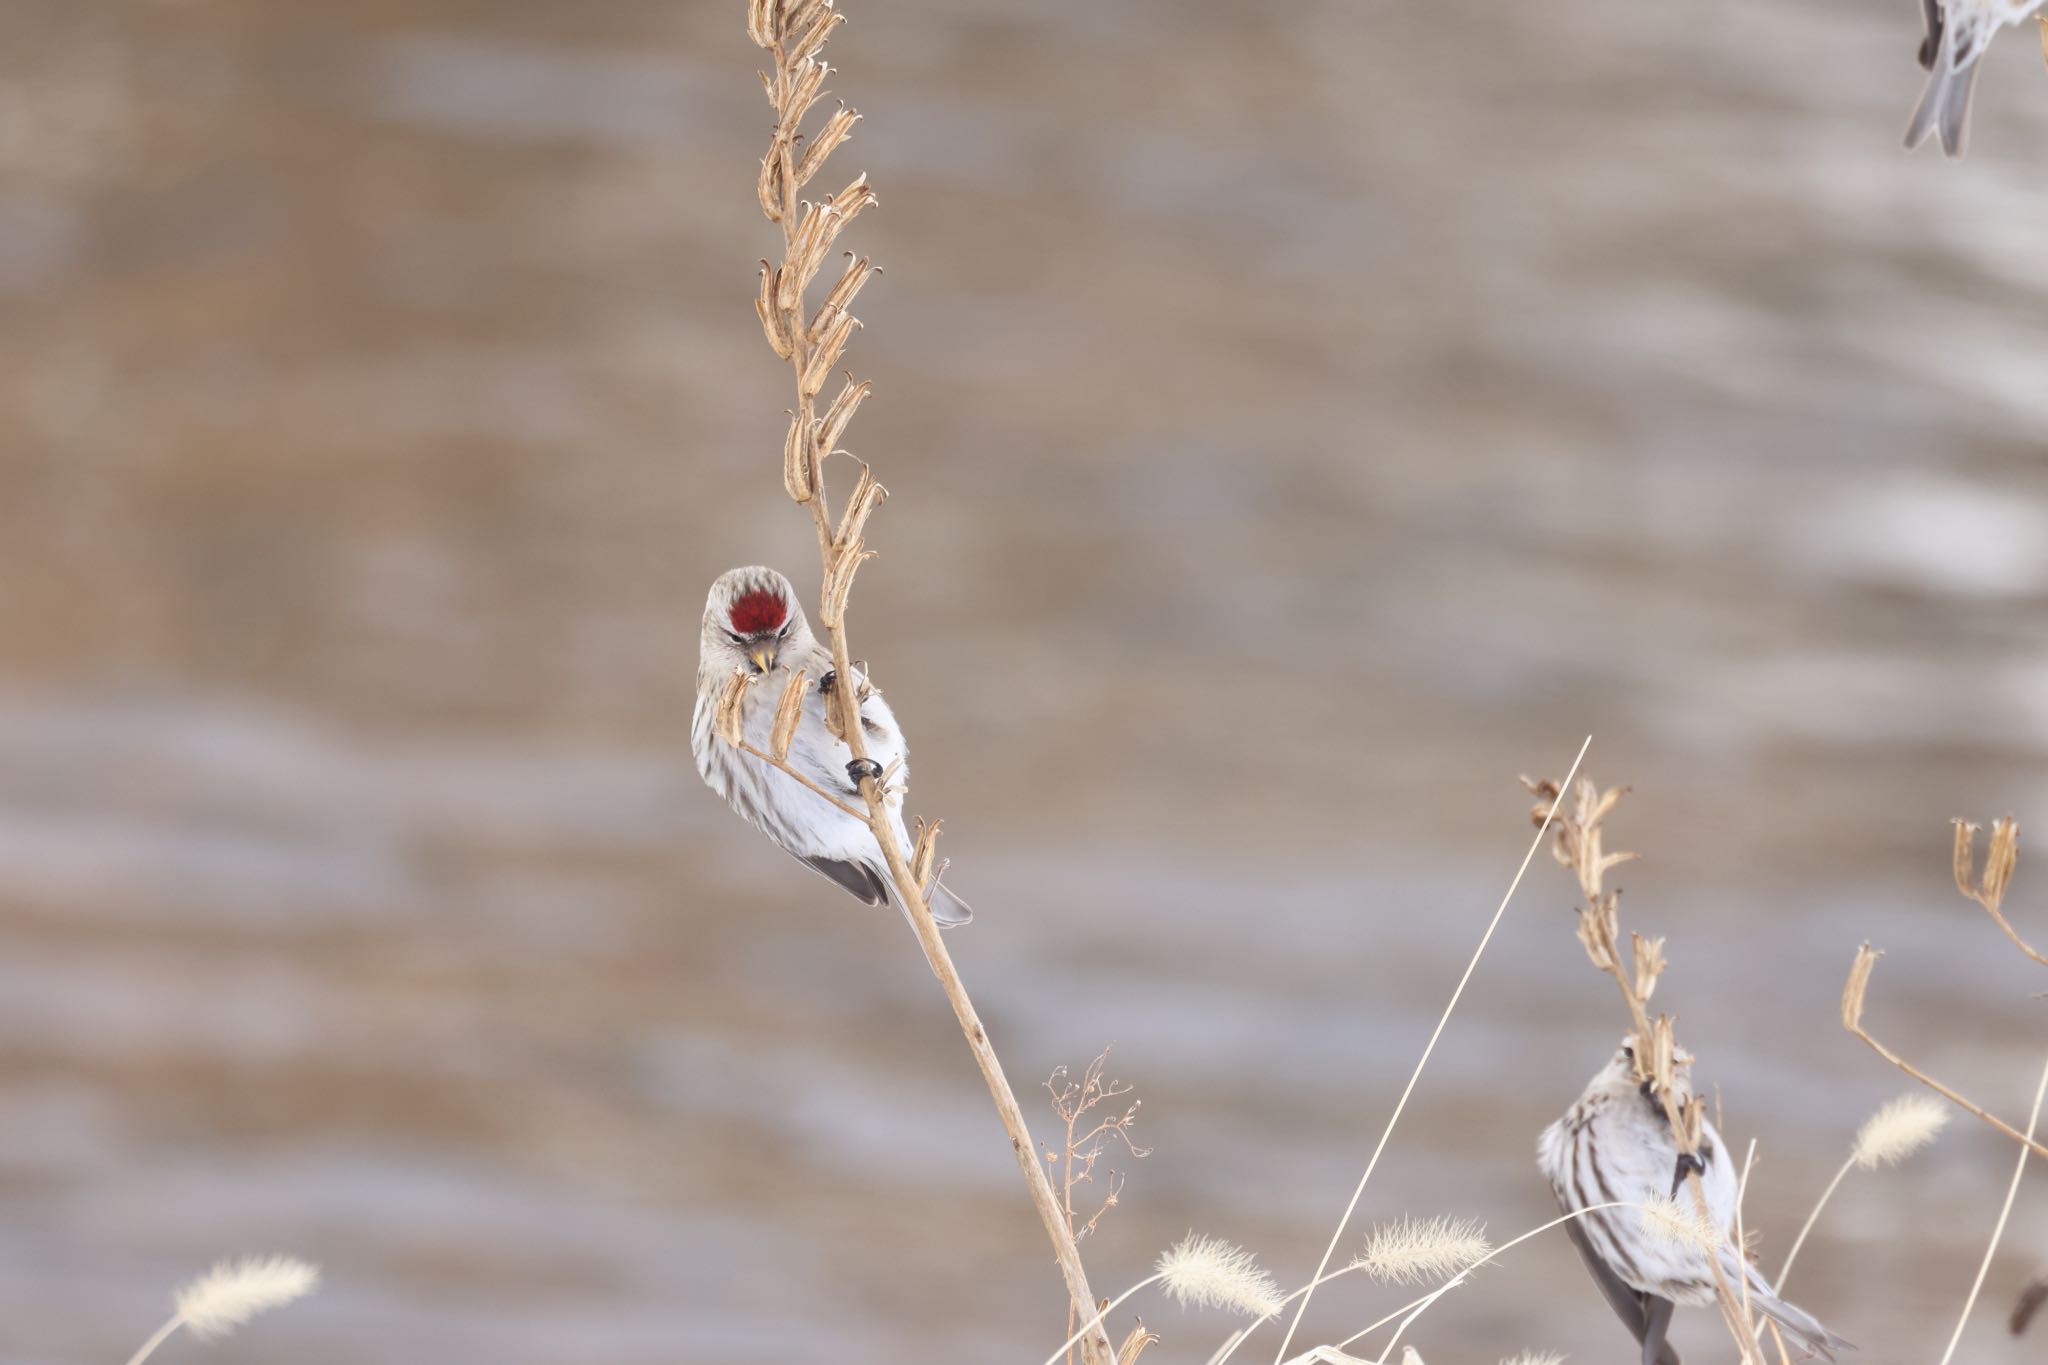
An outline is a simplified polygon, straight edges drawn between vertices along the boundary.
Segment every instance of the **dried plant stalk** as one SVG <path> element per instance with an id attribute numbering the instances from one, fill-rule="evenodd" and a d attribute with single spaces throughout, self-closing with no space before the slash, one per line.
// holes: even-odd
<path id="1" fill-rule="evenodd" d="M 2003 912 L 2003 899 L 2016 868 L 2020 830 L 2016 821 L 2008 817 L 1993 821 L 1991 840 L 1981 872 L 1976 865 L 1973 842 L 1979 827 L 1961 819 L 1954 820 L 1955 833 L 1952 854 L 1953 876 L 1959 893 L 1983 906 L 2014 945 L 2035 962 L 2048 962 L 2019 936 Z M 1861 1024 L 1870 977 L 1882 952 L 1865 942 L 1853 960 L 1842 998 L 1843 1026 L 1896 1068 L 2038 1155 L 2048 1156 L 2048 1148 L 1920 1069 L 1872 1035 Z"/>
<path id="2" fill-rule="evenodd" d="M 1044 1160 L 1061 1174 L 1060 1200 L 1066 1223 L 1077 1243 L 1091 1234 L 1106 1214 L 1118 1204 L 1124 1184 L 1122 1174 L 1111 1168 L 1108 1187 L 1093 1213 L 1084 1219 L 1075 1203 L 1076 1187 L 1094 1184 L 1097 1163 L 1112 1143 L 1119 1143 L 1134 1160 L 1150 1155 L 1150 1149 L 1135 1145 L 1130 1132 L 1143 1102 L 1138 1100 L 1107 1110 L 1090 1122 L 1090 1115 L 1131 1093 L 1133 1088 L 1105 1075 L 1111 1047 L 1107 1046 L 1087 1065 L 1080 1081 L 1071 1080 L 1066 1066 L 1058 1067 L 1044 1083 L 1055 1115 L 1064 1126 L 1064 1141 L 1058 1148 L 1047 1146 Z M 1074 1333 L 1075 1315 L 1070 1307 L 1067 1332 Z M 921 836 L 920 853 L 927 843 Z M 928 833 L 936 836 L 936 825 Z"/>
<path id="3" fill-rule="evenodd" d="M 1585 903 L 1579 909 L 1578 936 L 1593 965 L 1615 982 L 1631 1018 L 1637 1079 L 1650 1085 L 1671 1124 L 1674 1142 L 1681 1157 L 1696 1152 L 1703 1130 L 1704 1100 L 1697 1094 L 1678 1104 L 1676 1084 L 1681 1063 L 1672 1018 L 1662 1014 L 1652 1020 L 1645 1007 L 1668 963 L 1663 951 L 1664 940 L 1632 935 L 1629 967 L 1624 969 L 1618 944 L 1618 891 L 1605 888 L 1606 872 L 1637 855 L 1604 850 L 1603 825 L 1629 789 L 1620 786 L 1603 791 L 1588 777 L 1563 785 L 1524 777 L 1522 782 L 1538 800 L 1530 815 L 1535 823 L 1551 822 L 1556 830 L 1554 857 L 1575 874 Z M 1726 1324 L 1745 1361 L 1754 1360 L 1755 1325 L 1745 1302 L 1738 1297 L 1715 1257 L 1708 1260 L 1715 1277 L 1716 1300 Z M 1687 1165 L 1687 1184 L 1699 1217 L 1709 1217 L 1697 1161 Z"/>
<path id="4" fill-rule="evenodd" d="M 747 33 L 768 55 L 772 69 L 759 76 L 778 120 L 755 186 L 763 214 L 783 231 L 782 261 L 764 264 L 755 305 L 768 345 L 791 369 L 796 402 L 783 453 L 783 483 L 793 501 L 809 509 L 819 549 L 823 584 L 817 617 L 833 660 L 834 686 L 823 688 L 828 727 L 860 762 L 868 757 L 858 709 L 867 689 L 852 662 L 844 623 L 855 571 L 870 555 L 863 538 L 868 520 L 887 494 L 866 470 L 835 527 L 823 469 L 870 386 L 850 379 L 821 417 L 817 398 L 861 325 L 848 309 L 875 269 L 867 258 L 853 258 L 813 314 L 805 296 L 839 236 L 876 199 L 864 174 L 820 202 L 802 202 L 797 196 L 853 132 L 860 115 L 842 104 L 807 141 L 804 118 L 825 93 L 824 46 L 843 19 L 834 0 L 747 0 Z M 861 810 L 820 792 L 866 823 L 883 853 L 897 895 L 910 910 L 913 928 L 981 1070 L 1058 1261 L 1075 1315 L 1091 1316 L 1095 1307 L 1076 1244 L 1076 1234 L 1040 1163 L 1024 1116 L 929 911 L 928 892 L 938 870 L 932 845 L 937 823 L 922 828 L 916 849 L 900 846 L 885 802 L 895 773 L 860 778 Z M 1095 1317 L 1079 1342 L 1086 1365 L 1116 1365 L 1119 1355 Z M 773 754 L 742 746 L 791 776 L 779 714 Z M 1144 1348 L 1142 1337 L 1126 1343 L 1126 1360 Z M 736 724 L 718 732 L 737 743 Z"/>

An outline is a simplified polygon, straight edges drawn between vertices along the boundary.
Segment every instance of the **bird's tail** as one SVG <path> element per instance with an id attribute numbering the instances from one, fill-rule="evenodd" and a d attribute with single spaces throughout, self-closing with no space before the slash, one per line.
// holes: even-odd
<path id="1" fill-rule="evenodd" d="M 1945 26 L 1941 44 L 1921 101 L 1906 132 L 1905 145 L 1908 150 L 1916 148 L 1937 129 L 1945 155 L 1955 159 L 1964 152 L 1977 62 L 1958 42 L 1959 25 L 1952 20 Z"/>
<path id="2" fill-rule="evenodd" d="M 940 928 L 951 928 L 969 923 L 973 917 L 973 909 L 940 883 L 933 886 L 929 900 L 930 908 L 935 921 Z M 913 921 L 910 912 L 906 906 L 904 913 L 907 920 Z"/>
<path id="3" fill-rule="evenodd" d="M 1854 1344 L 1833 1333 L 1804 1310 L 1779 1298 L 1756 1268 L 1744 1261 L 1740 1265 L 1734 1264 L 1739 1258 L 1730 1247 L 1722 1255 L 1723 1270 L 1733 1278 L 1746 1273 L 1748 1281 L 1748 1302 L 1755 1312 L 1777 1324 L 1786 1341 L 1805 1356 L 1818 1356 L 1834 1362 L 1836 1351 L 1855 1349 Z"/>

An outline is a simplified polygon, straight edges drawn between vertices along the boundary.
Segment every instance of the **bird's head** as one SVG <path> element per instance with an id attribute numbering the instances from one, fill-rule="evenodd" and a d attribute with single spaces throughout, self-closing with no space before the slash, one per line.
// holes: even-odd
<path id="1" fill-rule="evenodd" d="M 1617 1095 L 1639 1090 L 1642 1083 L 1638 1070 L 1638 1043 L 1634 1034 L 1623 1037 L 1617 1051 L 1594 1079 L 1591 1087 L 1610 1090 Z M 1681 1104 L 1691 1096 L 1690 1068 L 1694 1059 L 1689 1052 L 1679 1047 L 1673 1056 L 1674 1090 Z"/>
<path id="2" fill-rule="evenodd" d="M 736 673 L 766 674 L 775 670 L 784 651 L 805 649 L 814 641 L 791 584 L 783 575 L 767 567 L 751 566 L 729 570 L 715 581 L 708 594 L 701 634 L 701 666 L 705 672 L 721 675 Z"/>

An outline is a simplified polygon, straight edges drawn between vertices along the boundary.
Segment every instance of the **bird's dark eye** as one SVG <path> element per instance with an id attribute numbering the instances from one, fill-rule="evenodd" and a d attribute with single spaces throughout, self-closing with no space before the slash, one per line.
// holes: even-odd
<path id="1" fill-rule="evenodd" d="M 1634 1048 L 1625 1046 L 1621 1049 L 1623 1054 L 1628 1060 L 1633 1061 L 1635 1057 Z"/>
<path id="2" fill-rule="evenodd" d="M 778 639 L 786 639 L 791 629 L 791 622 L 785 622 L 778 632 Z"/>
<path id="3" fill-rule="evenodd" d="M 744 637 L 735 632 L 728 630 L 725 632 L 730 640 L 735 646 L 743 646 L 745 642 Z"/>

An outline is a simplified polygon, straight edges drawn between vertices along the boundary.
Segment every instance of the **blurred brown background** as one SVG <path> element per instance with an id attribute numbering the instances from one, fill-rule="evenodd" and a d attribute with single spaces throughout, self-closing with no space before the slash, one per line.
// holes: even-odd
<path id="1" fill-rule="evenodd" d="M 1289 1286 L 1305 1278 L 1528 834 L 1518 771 L 1559 774 L 1589 730 L 1596 776 L 1637 786 L 1617 823 L 1630 923 L 1671 937 L 1667 1003 L 1760 1165 L 1750 1207 L 1773 1264 L 1863 1115 L 1905 1083 L 1839 1029 L 1835 996 L 1857 942 L 1886 946 L 1871 1016 L 1879 1032 L 2004 1114 L 2023 1113 L 2042 1043 L 2038 977 L 1946 883 L 1949 815 L 2048 820 L 2047 87 L 2032 33 L 2009 35 L 1989 58 L 1969 161 L 1896 149 L 1920 81 L 1912 0 L 1726 4 L 860 0 L 831 54 L 866 121 L 827 179 L 869 170 L 882 197 L 853 240 L 883 263 L 852 363 L 878 386 L 851 439 L 891 486 L 853 631 L 916 737 L 918 810 L 946 815 L 955 881 L 982 914 L 950 941 L 1021 1091 L 1106 1044 L 1146 1102 L 1123 1204 L 1086 1248 L 1097 1288 L 1113 1293 L 1190 1226 L 1254 1246 Z M 762 559 L 814 581 L 810 529 L 777 480 L 787 382 L 750 317 L 755 258 L 775 247 L 752 191 L 769 124 L 737 0 L 6 1 L 0 47 L 0 1362 L 119 1361 L 157 1323 L 173 1286 L 219 1254 L 290 1249 L 327 1266 L 320 1296 L 211 1349 L 174 1341 L 164 1361 L 1036 1362 L 1059 1336 L 1059 1286 L 986 1096 L 906 930 L 806 875 L 714 803 L 687 758 L 697 613 L 717 570 Z M 1503 1237 L 1549 1215 L 1531 1143 L 1615 1043 L 1622 1014 L 1571 938 L 1567 879 L 1537 864 L 1361 1210 L 1481 1216 Z M 1795 1296 L 1881 1361 L 1935 1358 L 2008 1179 L 2011 1148 L 1963 1122 L 1906 1171 L 1849 1181 L 1796 1276 Z M 1535 1243 L 1424 1322 L 1432 1365 L 1547 1347 L 1617 1361 L 1630 1349 L 1561 1239 Z M 1997 1319 L 2048 1249 L 2042 1193 L 2025 1190 L 1964 1357 L 2017 1362 Z M 1201 1361 L 1229 1326 L 1142 1300 L 1162 1360 Z M 1395 1300 L 1351 1281 L 1318 1295 L 1314 1337 L 1342 1335 Z M 2024 862 L 2012 906 L 2037 926 L 2048 880 Z"/>

